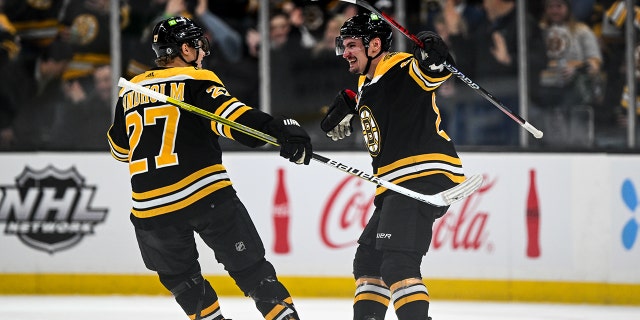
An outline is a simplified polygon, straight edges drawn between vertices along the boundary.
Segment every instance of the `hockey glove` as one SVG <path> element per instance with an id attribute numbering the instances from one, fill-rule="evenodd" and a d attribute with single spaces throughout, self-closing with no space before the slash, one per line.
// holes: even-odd
<path id="1" fill-rule="evenodd" d="M 356 114 L 356 93 L 348 89 L 346 89 L 339 92 L 325 117 L 321 123 L 321 128 L 326 134 L 329 137 L 334 141 L 339 140 L 351 135 L 352 129 L 351 122 L 354 114 Z"/>
<path id="2" fill-rule="evenodd" d="M 420 48 L 416 43 L 413 48 L 414 56 L 418 61 L 421 68 L 426 71 L 436 71 L 440 72 L 443 71 L 444 66 L 442 65 L 448 57 L 448 47 L 442 38 L 436 33 L 429 31 L 423 31 L 417 34 L 417 38 L 424 44 L 424 48 Z"/>
<path id="3" fill-rule="evenodd" d="M 297 121 L 293 119 L 289 119 L 279 116 L 268 122 L 265 131 L 277 138 L 277 141 L 280 146 L 280 155 L 291 162 L 308 165 L 312 155 L 312 147 L 309 136 L 305 130 L 301 128 Z"/>

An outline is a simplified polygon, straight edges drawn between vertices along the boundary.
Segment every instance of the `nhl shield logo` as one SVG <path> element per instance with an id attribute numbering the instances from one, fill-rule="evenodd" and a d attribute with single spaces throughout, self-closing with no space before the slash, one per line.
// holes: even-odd
<path id="1" fill-rule="evenodd" d="M 23 171 L 15 180 L 15 185 L 0 185 L 0 223 L 6 223 L 4 235 L 16 235 L 25 245 L 51 254 L 74 246 L 87 234 L 92 234 L 96 225 L 104 221 L 108 210 L 103 208 L 92 208 L 91 204 L 96 190 L 95 186 L 85 185 L 84 179 L 73 166 L 67 170 L 61 170 L 49 166 L 42 170 L 34 170 L 26 166 Z"/>

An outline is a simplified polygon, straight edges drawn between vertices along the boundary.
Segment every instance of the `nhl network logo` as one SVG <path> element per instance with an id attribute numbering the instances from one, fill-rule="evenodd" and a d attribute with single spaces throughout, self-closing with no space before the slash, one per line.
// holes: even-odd
<path id="1" fill-rule="evenodd" d="M 26 167 L 16 179 L 15 185 L 0 185 L 0 223 L 6 223 L 4 235 L 16 235 L 27 246 L 53 254 L 55 252 L 70 248 L 75 245 L 87 234 L 92 234 L 96 225 L 104 221 L 108 210 L 103 208 L 91 208 L 91 203 L 97 187 L 85 185 L 84 178 L 72 167 L 65 171 L 49 166 L 39 171 Z"/>

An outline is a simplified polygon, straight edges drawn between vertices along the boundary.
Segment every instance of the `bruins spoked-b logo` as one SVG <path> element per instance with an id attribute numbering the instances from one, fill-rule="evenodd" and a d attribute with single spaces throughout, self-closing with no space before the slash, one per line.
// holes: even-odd
<path id="1" fill-rule="evenodd" d="M 363 135 L 369 152 L 372 157 L 375 157 L 379 154 L 381 141 L 380 140 L 380 136 L 379 127 L 371 111 L 368 106 L 362 106 L 359 110 L 360 117 L 363 130 Z"/>
<path id="2" fill-rule="evenodd" d="M 104 221 L 108 210 L 104 208 L 92 208 L 91 204 L 96 190 L 95 186 L 85 185 L 84 179 L 73 166 L 66 170 L 60 170 L 50 166 L 40 170 L 34 170 L 26 166 L 22 173 L 15 178 L 15 185 L 0 185 L 0 223 L 6 223 L 4 235 L 15 235 L 27 246 L 53 254 L 55 252 L 70 248 L 76 244 L 87 234 L 92 234 L 96 225 Z"/>

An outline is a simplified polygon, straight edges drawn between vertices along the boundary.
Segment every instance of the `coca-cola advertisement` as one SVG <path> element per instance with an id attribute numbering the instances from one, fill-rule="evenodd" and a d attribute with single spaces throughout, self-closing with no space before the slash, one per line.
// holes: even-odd
<path id="1" fill-rule="evenodd" d="M 469 154 L 463 158 L 467 175 L 483 174 L 484 184 L 474 193 L 450 206 L 446 214 L 434 222 L 432 243 L 422 265 L 430 276 L 447 277 L 462 274 L 477 278 L 494 277 L 506 269 L 515 267 L 524 274 L 550 270 L 570 260 L 571 243 L 554 241 L 551 234 L 571 236 L 570 215 L 545 216 L 545 205 L 553 205 L 553 212 L 570 212 L 570 199 L 550 190 L 540 188 L 541 181 L 568 185 L 569 169 L 565 175 L 545 170 L 544 160 L 540 166 L 520 165 L 493 157 L 490 161 Z M 284 164 L 275 158 L 268 161 L 256 179 L 272 189 L 260 205 L 255 191 L 242 191 L 249 186 L 246 181 L 236 181 L 234 185 L 254 216 L 273 262 L 284 266 L 286 274 L 314 274 L 323 275 L 350 274 L 352 261 L 357 245 L 357 240 L 374 209 L 373 201 L 376 184 L 369 181 L 314 162 L 308 167 Z M 368 157 L 348 157 L 338 160 L 365 171 L 370 167 Z M 293 262 L 298 267 L 288 269 Z M 489 162 L 491 167 L 479 166 Z M 229 170 L 233 175 L 233 167 L 229 165 Z M 475 268 L 468 268 L 472 262 Z"/>
<path id="2" fill-rule="evenodd" d="M 289 228 L 290 226 L 290 213 L 288 195 L 285 178 L 285 169 L 281 167 L 277 169 L 277 174 L 275 192 L 273 203 L 273 221 L 274 231 L 273 252 L 277 254 L 285 254 L 290 252 Z"/>

